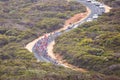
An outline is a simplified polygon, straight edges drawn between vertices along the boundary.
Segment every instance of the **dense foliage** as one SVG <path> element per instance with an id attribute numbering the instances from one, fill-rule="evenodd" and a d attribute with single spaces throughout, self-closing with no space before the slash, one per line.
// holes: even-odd
<path id="1" fill-rule="evenodd" d="M 45 32 L 50 32 L 60 28 L 63 26 L 65 20 L 69 18 L 76 13 L 81 12 L 85 12 L 85 7 L 79 3 L 75 2 L 72 2 L 68 3 L 67 1 L 63 0 L 51 0 L 53 1 L 47 0 L 0 0 L 0 80 L 37 80 L 50 79 L 50 78 L 54 80 L 60 79 L 65 80 L 69 80 L 69 78 L 73 79 L 73 78 L 82 76 L 80 77 L 85 77 L 89 75 L 89 73 L 87 74 L 82 73 L 73 71 L 62 67 L 53 65 L 48 63 L 44 63 L 44 62 L 37 63 L 33 53 L 31 53 L 24 48 L 25 44 L 36 38 L 41 35 Z"/>
<path id="2" fill-rule="evenodd" d="M 85 12 L 85 7 L 79 3 L 75 2 L 68 2 L 64 0 L 0 0 L 0 80 L 96 80 L 100 79 L 105 80 L 115 79 L 117 78 L 113 76 L 111 77 L 107 77 L 101 74 L 93 72 L 84 73 L 75 71 L 59 66 L 53 65 L 49 63 L 40 62 L 38 63 L 35 58 L 33 53 L 31 53 L 23 47 L 27 44 L 27 43 L 41 35 L 45 32 L 50 32 L 60 28 L 63 26 L 65 20 L 69 18 L 75 14 L 79 12 Z M 104 51 L 100 49 L 100 51 L 98 48 L 98 52 L 104 52 Z M 92 42 L 92 40 L 88 38 L 88 42 Z M 117 48 L 115 48 L 115 51 L 117 51 Z"/>
<path id="3" fill-rule="evenodd" d="M 120 8 L 120 0 L 97 0 L 108 5 L 115 8 Z"/>
<path id="4" fill-rule="evenodd" d="M 5 46 L 0 49 L 0 78 L 2 80 L 22 80 L 20 79 L 25 80 L 38 80 L 49 79 L 51 78 L 53 80 L 59 79 L 60 80 L 68 80 L 76 78 L 76 79 L 77 80 L 78 80 L 77 78 L 80 77 L 82 78 L 80 79 L 91 78 L 92 76 L 96 76 L 99 74 L 82 73 L 73 71 L 69 69 L 61 67 L 62 66 L 56 66 L 49 63 L 40 62 L 38 63 L 33 55 L 33 53 L 28 52 L 28 51 L 18 44 L 16 43 L 10 43 L 10 44 Z M 90 77 L 86 77 L 89 75 L 91 75 Z M 101 77 L 104 77 L 102 74 Z M 98 77 L 94 77 L 96 78 Z"/>
<path id="5" fill-rule="evenodd" d="M 63 56 L 63 58 L 67 60 L 70 63 L 76 66 L 77 66 L 81 67 L 86 68 L 89 70 L 96 71 L 107 75 L 111 75 L 118 76 L 120 77 L 120 8 L 114 8 L 116 9 L 112 9 L 110 13 L 107 13 L 100 17 L 99 18 L 97 21 L 89 22 L 85 23 L 77 28 L 67 33 L 65 33 L 62 35 L 57 39 L 56 38 L 56 43 L 54 51 L 56 53 L 58 53 Z"/>
<path id="6" fill-rule="evenodd" d="M 31 29 L 37 31 L 38 29 L 40 33 L 53 31 L 62 27 L 65 20 L 69 18 L 76 13 L 81 12 L 85 12 L 85 9 L 82 4 L 81 6 L 80 3 L 74 2 L 68 2 L 64 0 L 51 0 L 53 1 L 47 0 L 15 0 L 3 0 L 1 1 L 0 2 L 0 26 L 8 28 L 16 28 L 20 30 L 22 30 Z M 46 27 L 46 25 L 39 25 L 42 24 L 47 24 L 48 21 L 53 23 Z M 51 29 L 50 31 L 48 30 Z M 55 21 L 56 19 L 56 23 Z"/>

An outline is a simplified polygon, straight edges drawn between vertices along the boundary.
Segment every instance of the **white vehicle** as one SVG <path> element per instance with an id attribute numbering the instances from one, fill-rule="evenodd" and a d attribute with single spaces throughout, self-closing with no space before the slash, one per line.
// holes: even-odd
<path id="1" fill-rule="evenodd" d="M 103 6 L 102 4 L 98 7 L 103 8 L 104 8 L 104 4 Z"/>
<path id="2" fill-rule="evenodd" d="M 97 6 L 100 6 L 100 2 L 95 1 L 91 1 L 91 3 Z"/>
<path id="3" fill-rule="evenodd" d="M 91 3 L 96 4 L 98 2 L 94 1 L 91 1 Z"/>
<path id="4" fill-rule="evenodd" d="M 85 21 L 88 22 L 89 22 L 93 20 L 92 18 L 89 18 Z"/>
<path id="5" fill-rule="evenodd" d="M 94 14 L 93 17 L 93 19 L 97 19 L 98 18 L 98 14 Z"/>
<path id="6" fill-rule="evenodd" d="M 98 2 L 94 5 L 99 6 L 102 4 L 99 2 Z"/>
<path id="7" fill-rule="evenodd" d="M 68 25 L 68 29 L 72 29 L 74 26 L 74 24 L 73 24 L 69 26 Z"/>
<path id="8" fill-rule="evenodd" d="M 87 2 L 91 2 L 91 0 L 87 0 Z"/>

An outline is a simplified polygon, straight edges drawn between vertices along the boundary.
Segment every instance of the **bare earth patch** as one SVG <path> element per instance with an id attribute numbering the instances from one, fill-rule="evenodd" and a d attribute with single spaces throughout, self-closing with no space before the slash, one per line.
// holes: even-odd
<path id="1" fill-rule="evenodd" d="M 55 41 L 54 41 L 50 43 L 48 47 L 48 55 L 52 57 L 52 58 L 57 60 L 60 64 L 62 64 L 64 67 L 69 68 L 73 70 L 82 72 L 86 72 L 88 71 L 82 68 L 79 68 L 68 63 L 67 62 L 66 60 L 63 60 L 62 56 L 58 54 L 54 54 L 53 52 L 53 48 L 55 44 Z"/>
<path id="2" fill-rule="evenodd" d="M 66 61 L 61 58 L 63 57 L 59 55 L 59 56 L 54 54 L 53 51 L 53 47 L 55 43 L 54 41 L 50 43 L 47 48 L 48 48 L 48 54 L 51 58 L 55 59 L 60 62 L 63 66 L 69 68 L 73 70 L 84 72 L 87 72 L 87 70 L 81 68 L 77 68 L 77 67 L 67 63 Z M 90 12 L 89 8 L 87 8 L 87 12 L 83 13 L 79 13 L 75 15 L 69 19 L 65 21 L 65 25 L 63 26 L 64 27 L 58 30 L 56 30 L 57 32 L 67 29 L 70 24 L 77 23 L 84 19 L 85 18 L 89 15 L 91 11 Z M 42 38 L 44 36 L 40 36 L 40 37 L 27 44 L 25 47 L 27 49 L 31 52 L 32 52 L 32 49 L 36 42 Z"/>
<path id="3" fill-rule="evenodd" d="M 110 11 L 112 8 L 106 5 L 104 5 L 105 7 L 105 13 L 111 12 Z"/>
<path id="4" fill-rule="evenodd" d="M 71 19 L 66 20 L 65 25 L 63 26 L 64 27 L 58 30 L 55 31 L 61 31 L 67 29 L 70 24 L 70 23 L 74 23 L 79 21 L 85 18 L 89 15 L 90 11 L 87 7 L 87 12 L 85 13 L 81 13 L 77 14 L 70 18 Z M 31 52 L 32 52 L 32 49 L 36 42 L 42 38 L 44 36 L 40 36 L 40 37 L 27 44 L 25 47 L 27 49 Z"/>
<path id="5" fill-rule="evenodd" d="M 83 18 L 87 15 L 87 11 L 86 13 L 80 13 L 75 15 L 69 19 L 65 21 L 65 25 L 69 25 L 81 20 Z"/>
<path id="6" fill-rule="evenodd" d="M 82 68 L 79 68 L 68 63 L 66 63 L 68 62 L 64 60 L 61 58 L 63 57 L 57 54 L 56 55 L 53 53 L 53 49 L 55 44 L 55 41 L 54 41 L 50 43 L 47 48 L 48 50 L 48 55 L 54 59 L 55 59 L 65 67 L 69 68 L 73 70 L 84 72 L 86 72 L 88 71 Z M 57 31 L 65 30 L 70 24 L 81 22 L 80 21 L 85 18 L 90 14 L 90 11 L 87 7 L 87 12 L 83 13 L 81 13 L 77 14 L 70 18 L 71 19 L 66 20 L 65 24 L 63 28 Z"/>
<path id="7" fill-rule="evenodd" d="M 76 14 L 72 17 L 70 19 L 66 20 L 64 25 L 63 28 L 62 28 L 58 30 L 55 31 L 61 31 L 67 29 L 69 25 L 78 23 L 82 20 L 86 18 L 91 12 L 89 8 L 87 7 L 85 8 L 88 10 L 84 13 L 80 13 Z"/>
<path id="8" fill-rule="evenodd" d="M 57 54 L 56 55 L 53 53 L 53 49 L 55 44 L 55 41 L 54 41 L 50 43 L 47 48 L 48 48 L 48 54 L 51 58 L 55 59 L 65 67 L 69 68 L 73 70 L 84 72 L 87 72 L 87 70 L 80 68 L 77 67 L 67 63 L 66 61 L 61 58 L 63 57 Z M 91 12 L 89 9 L 90 8 L 87 8 L 87 12 L 83 13 L 79 13 L 75 15 L 69 19 L 65 21 L 65 25 L 63 26 L 64 27 L 58 30 L 55 31 L 61 31 L 67 29 L 70 24 L 77 23 L 79 22 L 88 16 Z M 29 43 L 24 47 L 29 50 L 31 53 L 32 51 L 32 49 L 36 42 L 42 38 L 44 36 L 40 36 L 40 37 Z M 106 13 L 110 11 L 111 8 L 110 7 L 105 5 L 105 11 Z"/>

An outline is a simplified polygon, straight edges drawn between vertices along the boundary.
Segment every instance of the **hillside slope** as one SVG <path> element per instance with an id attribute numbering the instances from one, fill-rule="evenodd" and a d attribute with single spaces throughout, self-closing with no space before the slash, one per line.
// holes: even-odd
<path id="1" fill-rule="evenodd" d="M 86 76 L 90 74 L 85 74 L 80 72 L 76 72 L 62 67 L 53 65 L 48 63 L 41 63 L 43 62 L 37 63 L 33 53 L 31 53 L 24 48 L 25 44 L 31 41 L 39 36 L 44 34 L 46 32 L 50 32 L 60 28 L 63 26 L 65 20 L 69 18 L 75 14 L 80 12 L 84 12 L 86 11 L 84 6 L 79 3 L 75 2 L 72 2 L 68 3 L 67 1 L 63 0 L 37 0 L 0 0 L 0 80 L 38 80 L 49 79 L 58 80 L 56 79 L 63 80 L 69 80 L 69 78 L 73 79 L 73 78 L 81 76 L 85 77 Z"/>
<path id="2" fill-rule="evenodd" d="M 69 62 L 69 63 L 79 67 L 82 67 L 92 71 L 96 71 L 102 73 L 106 75 L 112 75 L 120 77 L 120 40 L 120 8 L 113 8 L 110 13 L 107 13 L 99 17 L 97 21 L 96 21 L 85 23 L 77 28 L 69 32 L 62 35 L 57 39 L 56 38 L 56 43 L 54 51 L 56 53 L 58 53 L 63 56 L 63 58 Z"/>

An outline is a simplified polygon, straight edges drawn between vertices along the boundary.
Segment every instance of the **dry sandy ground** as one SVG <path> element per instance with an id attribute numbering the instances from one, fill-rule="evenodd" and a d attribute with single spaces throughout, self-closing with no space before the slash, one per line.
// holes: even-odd
<path id="1" fill-rule="evenodd" d="M 27 44 L 25 47 L 27 49 L 31 52 L 32 52 L 32 49 L 37 41 L 41 39 L 43 36 L 40 36 L 40 37 Z"/>
<path id="2" fill-rule="evenodd" d="M 53 49 L 55 42 L 54 41 L 50 43 L 47 48 L 48 48 L 48 55 L 52 57 L 53 59 L 57 59 L 59 62 L 63 64 L 63 66 L 70 68 L 74 70 L 85 72 L 87 72 L 87 70 L 81 68 L 77 68 L 77 67 L 67 63 L 65 60 L 64 61 L 60 55 L 56 55 L 53 53 Z M 67 29 L 70 24 L 77 23 L 87 17 L 91 12 L 89 9 L 90 8 L 87 8 L 87 12 L 85 13 L 81 13 L 77 14 L 70 18 L 71 19 L 66 20 L 65 25 L 63 26 L 64 27 L 58 30 L 55 31 L 61 31 Z M 36 42 L 42 38 L 44 36 L 40 36 L 40 37 L 27 44 L 25 47 L 27 49 L 31 52 L 32 52 L 32 49 Z M 105 12 L 109 12 L 111 8 L 110 7 L 105 5 Z"/>
<path id="3" fill-rule="evenodd" d="M 66 61 L 61 58 L 63 57 L 57 54 L 56 55 L 53 53 L 53 49 L 55 44 L 55 41 L 51 42 L 48 46 L 48 55 L 52 57 L 54 59 L 56 59 L 60 62 L 58 63 L 64 64 L 65 68 L 66 67 L 77 71 L 86 72 L 88 71 L 82 68 L 77 68 L 77 67 L 67 63 Z M 70 24 L 71 22 L 71 24 L 80 22 L 82 20 L 88 16 L 91 12 L 89 9 L 90 8 L 87 8 L 87 12 L 85 13 L 81 13 L 77 14 L 70 18 L 71 19 L 66 20 L 65 25 L 63 29 L 66 29 Z M 105 5 L 105 13 L 109 12 L 111 8 L 109 6 Z M 61 30 L 61 29 L 60 28 L 60 30 Z"/>
<path id="4" fill-rule="evenodd" d="M 88 71 L 82 68 L 77 68 L 77 67 L 67 63 L 66 61 L 61 58 L 63 57 L 57 54 L 55 55 L 53 52 L 53 48 L 55 44 L 55 41 L 54 41 L 52 42 L 48 45 L 48 55 L 52 57 L 54 59 L 56 59 L 60 62 L 58 63 L 64 64 L 65 67 L 70 68 L 74 70 L 80 71 L 82 72 L 86 72 Z M 70 24 L 77 23 L 87 17 L 91 12 L 89 9 L 90 8 L 87 8 L 87 12 L 85 13 L 81 13 L 77 14 L 70 18 L 71 19 L 66 20 L 64 27 L 61 29 L 60 30 L 60 31 L 67 28 Z M 105 13 L 111 12 L 110 11 L 111 8 L 109 6 L 105 5 Z"/>
<path id="5" fill-rule="evenodd" d="M 105 13 L 111 12 L 110 11 L 112 8 L 106 5 L 104 5 L 105 7 Z"/>
<path id="6" fill-rule="evenodd" d="M 53 52 L 53 47 L 55 43 L 55 41 L 54 41 L 50 43 L 47 48 L 48 48 L 48 55 L 52 57 L 54 59 L 58 59 L 56 60 L 60 62 L 58 63 L 60 63 L 64 66 L 66 67 L 77 71 L 85 72 L 87 71 L 81 68 L 78 68 L 70 64 L 69 64 L 64 60 L 62 60 L 62 57 L 57 55 L 56 57 L 55 54 Z M 82 20 L 87 17 L 90 13 L 90 11 L 87 7 L 87 12 L 83 13 L 81 13 L 77 14 L 70 18 L 71 19 L 66 20 L 65 25 L 63 26 L 64 27 L 58 30 L 56 30 L 57 32 L 67 29 L 70 24 L 76 23 Z M 25 48 L 29 50 L 31 53 L 32 51 L 32 49 L 36 42 L 42 38 L 44 36 L 42 36 L 38 38 L 28 44 L 27 44 Z"/>
<path id="7" fill-rule="evenodd" d="M 64 26 L 62 26 L 64 27 L 58 30 L 56 30 L 57 32 L 67 29 L 70 24 L 70 23 L 74 23 L 81 20 L 85 18 L 90 14 L 87 14 L 91 12 L 90 11 L 87 7 L 87 11 L 89 12 L 84 13 L 80 13 L 75 15 L 69 19 L 67 20 L 66 21 Z M 25 47 L 27 49 L 31 52 L 32 52 L 32 49 L 36 42 L 42 38 L 44 36 L 40 36 L 40 37 L 27 44 Z"/>
<path id="8" fill-rule="evenodd" d="M 82 68 L 77 68 L 77 67 L 67 63 L 68 62 L 64 60 L 61 58 L 63 57 L 57 54 L 55 55 L 53 52 L 53 48 L 55 44 L 55 41 L 51 42 L 48 46 L 48 55 L 52 57 L 52 58 L 57 60 L 58 62 L 64 66 L 64 67 L 69 68 L 76 71 L 86 72 L 88 71 Z"/>
<path id="9" fill-rule="evenodd" d="M 47 48 L 48 48 L 48 55 L 54 59 L 57 59 L 58 62 L 62 64 L 64 65 L 62 66 L 69 68 L 73 70 L 84 72 L 86 72 L 88 71 L 82 68 L 77 68 L 77 67 L 67 63 L 66 61 L 61 58 L 63 57 L 59 55 L 55 55 L 53 52 L 53 48 L 55 44 L 55 41 L 54 41 L 50 43 Z M 87 8 L 87 12 L 83 13 L 81 13 L 77 14 L 70 18 L 71 19 L 66 20 L 65 24 L 63 28 L 58 30 L 59 31 L 67 29 L 67 28 L 69 25 L 74 23 L 74 24 L 79 22 L 88 16 L 91 12 L 89 9 L 90 8 Z"/>
<path id="10" fill-rule="evenodd" d="M 52 57 L 53 59 L 57 59 L 62 65 L 68 68 L 70 68 L 74 70 L 85 72 L 87 71 L 80 68 L 78 68 L 74 66 L 69 64 L 63 60 L 62 59 L 60 56 L 57 56 L 57 58 L 53 52 L 53 47 L 55 43 L 54 41 L 50 43 L 47 48 L 48 48 L 48 55 Z M 81 13 L 77 14 L 70 18 L 71 19 L 66 20 L 65 25 L 63 26 L 64 27 L 58 30 L 56 30 L 57 32 L 67 29 L 70 24 L 76 23 L 87 17 L 90 13 L 90 11 L 87 7 L 87 12 L 83 13 Z M 40 36 L 40 37 L 27 44 L 25 47 L 27 49 L 31 52 L 32 52 L 32 49 L 36 42 L 42 38 L 44 36 Z"/>

